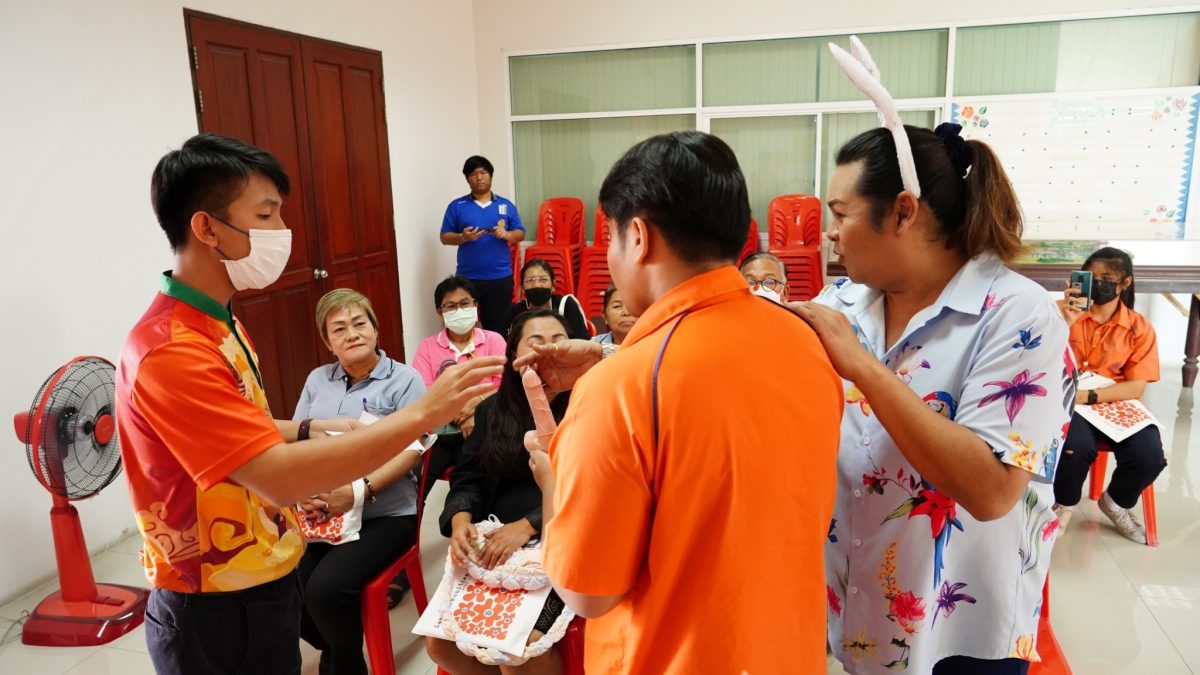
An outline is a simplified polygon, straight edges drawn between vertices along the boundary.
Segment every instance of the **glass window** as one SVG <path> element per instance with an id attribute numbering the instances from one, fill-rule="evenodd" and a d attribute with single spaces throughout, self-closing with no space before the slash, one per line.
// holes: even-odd
<path id="1" fill-rule="evenodd" d="M 824 40 L 817 38 L 788 39 L 706 44 L 703 48 L 704 105 L 709 106 L 803 103 L 817 101 L 818 50 L 824 47 Z"/>
<path id="2" fill-rule="evenodd" d="M 954 92 L 956 96 L 1149 88 L 1197 85 L 1200 81 L 1200 14 L 1191 13 L 1015 25 L 962 28 L 957 33 Z"/>
<path id="3" fill-rule="evenodd" d="M 934 30 L 865 34 L 859 37 L 870 52 L 880 71 L 881 78 L 894 98 L 945 97 L 948 42 L 948 29 Z M 822 40 L 819 77 L 819 101 L 868 100 L 844 74 L 826 47 L 825 42 L 832 42 L 847 50 L 851 49 L 849 36 L 839 36 Z"/>
<path id="4" fill-rule="evenodd" d="M 512 115 L 560 114 L 691 107 L 695 106 L 695 45 L 674 46 L 515 57 L 509 59 L 512 108 Z"/>
<path id="5" fill-rule="evenodd" d="M 631 146 L 651 136 L 678 130 L 691 130 L 695 128 L 695 115 L 656 116 L 515 122 L 513 132 L 516 185 L 516 202 L 525 224 L 528 239 L 536 239 L 536 216 L 541 203 L 550 197 L 573 196 L 584 200 L 587 240 L 591 241 L 599 188 L 612 166 Z"/>
<path id="6" fill-rule="evenodd" d="M 759 222 L 760 234 L 765 233 L 767 208 L 772 199 L 783 194 L 815 194 L 816 117 L 811 115 L 796 116 L 747 117 L 739 118 L 716 118 L 711 120 L 710 131 L 728 143 L 737 156 L 747 183 L 753 217 Z"/>

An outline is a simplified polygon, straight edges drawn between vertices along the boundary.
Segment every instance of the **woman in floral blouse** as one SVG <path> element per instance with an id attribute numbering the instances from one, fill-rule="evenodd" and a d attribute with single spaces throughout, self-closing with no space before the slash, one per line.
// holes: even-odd
<path id="1" fill-rule="evenodd" d="M 996 156 L 985 143 L 961 139 L 959 125 L 943 124 L 935 131 L 905 126 L 917 172 L 920 198 L 903 186 L 893 134 L 882 128 L 859 135 L 840 149 L 829 189 L 829 236 L 848 273 L 811 303 L 796 303 L 792 307 L 813 326 L 845 381 L 846 406 L 841 431 L 838 493 L 826 551 L 830 644 L 848 673 L 1023 674 L 1035 660 L 1038 613 L 1057 522 L 1052 506 L 1054 465 L 1069 421 L 1067 408 L 1074 400 L 1074 369 L 1067 348 L 1067 326 L 1045 290 L 1004 266 L 1021 250 L 1022 222 L 1017 198 Z"/>

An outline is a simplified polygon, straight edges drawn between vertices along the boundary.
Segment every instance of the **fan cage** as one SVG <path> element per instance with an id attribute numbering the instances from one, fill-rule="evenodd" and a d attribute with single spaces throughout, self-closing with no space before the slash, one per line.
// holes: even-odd
<path id="1" fill-rule="evenodd" d="M 114 366 L 107 361 L 96 357 L 82 357 L 62 367 L 43 382 L 29 412 L 26 431 L 26 454 L 31 470 L 42 485 L 54 494 L 73 500 L 90 497 L 111 483 L 121 472 L 119 437 L 115 429 L 107 443 L 100 443 L 95 434 L 96 423 L 105 415 L 115 417 L 114 400 Z M 39 427 L 34 428 L 41 410 Z"/>

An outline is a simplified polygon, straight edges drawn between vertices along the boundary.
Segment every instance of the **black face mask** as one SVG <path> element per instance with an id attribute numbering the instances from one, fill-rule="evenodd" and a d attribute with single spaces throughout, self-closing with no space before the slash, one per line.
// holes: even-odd
<path id="1" fill-rule="evenodd" d="M 1092 299 L 1093 303 L 1103 305 L 1108 303 L 1118 297 L 1118 282 L 1102 279 L 1093 279 L 1092 286 Z"/>
<path id="2" fill-rule="evenodd" d="M 527 300 L 530 305 L 539 306 L 544 305 L 550 302 L 552 293 L 552 289 L 548 288 L 539 287 L 535 288 L 526 289 L 525 293 Z"/>

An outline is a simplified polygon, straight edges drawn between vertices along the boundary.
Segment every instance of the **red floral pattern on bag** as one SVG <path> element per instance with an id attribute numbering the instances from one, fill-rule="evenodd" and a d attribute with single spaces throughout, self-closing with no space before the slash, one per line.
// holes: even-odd
<path id="1" fill-rule="evenodd" d="M 502 588 L 490 588 L 476 579 L 464 591 L 460 602 L 453 612 L 459 631 L 472 635 L 483 636 L 502 641 L 506 639 L 518 608 L 528 591 L 522 590 L 510 590 Z"/>
<path id="2" fill-rule="evenodd" d="M 339 514 L 326 519 L 319 523 L 311 523 L 307 520 L 301 519 L 301 529 L 306 539 L 314 540 L 333 541 L 338 541 L 343 535 L 344 516 Z"/>

